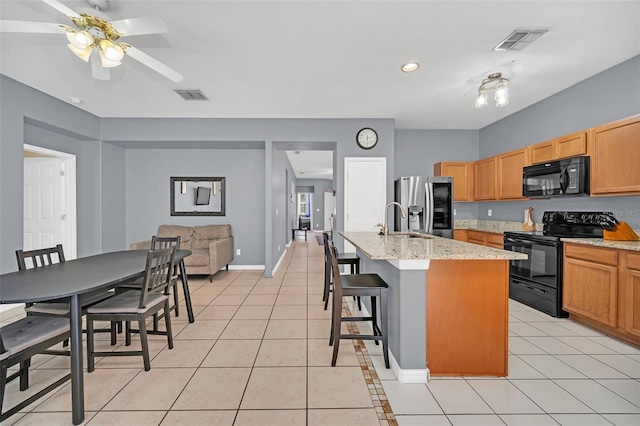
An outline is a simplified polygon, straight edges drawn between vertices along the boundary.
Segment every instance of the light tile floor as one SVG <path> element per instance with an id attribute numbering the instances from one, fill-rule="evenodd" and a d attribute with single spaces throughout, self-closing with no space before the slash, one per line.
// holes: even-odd
<path id="1" fill-rule="evenodd" d="M 139 358 L 104 358 L 97 363 L 95 372 L 85 375 L 87 421 L 88 425 L 354 425 L 373 426 L 389 424 L 410 425 L 630 425 L 640 426 L 640 350 L 566 319 L 553 318 L 510 300 L 509 377 L 432 378 L 429 384 L 400 384 L 391 371 L 384 368 L 381 348 L 370 342 L 360 345 L 341 344 L 337 368 L 330 367 L 331 349 L 327 344 L 330 320 L 329 311 L 322 310 L 323 250 L 310 232 L 306 243 L 299 237 L 289 248 L 274 279 L 261 278 L 261 271 L 221 271 L 210 284 L 206 279 L 190 278 L 196 323 L 188 324 L 185 313 L 173 318 L 175 348 L 168 351 L 164 337 L 151 336 L 152 370 L 144 373 Z M 6 425 L 71 425 L 69 386 L 2 423 Z M 30 392 L 34 392 L 53 377 L 62 376 L 68 368 L 68 358 L 40 356 L 34 358 Z M 15 403 L 18 392 L 16 382 L 9 384 L 5 404 Z M 0 313 L 3 323 L 22 315 L 21 309 Z M 101 349 L 109 350 L 108 335 L 98 335 Z"/>

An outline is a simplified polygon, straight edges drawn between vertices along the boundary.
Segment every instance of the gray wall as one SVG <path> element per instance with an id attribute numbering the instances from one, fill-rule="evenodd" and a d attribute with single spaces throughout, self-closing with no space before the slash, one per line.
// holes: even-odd
<path id="1" fill-rule="evenodd" d="M 267 269 L 266 275 L 270 277 L 273 268 L 281 257 L 285 250 L 287 245 L 291 239 L 291 225 L 295 217 L 295 203 L 292 203 L 290 197 L 290 186 L 292 181 L 295 186 L 295 175 L 292 168 L 285 151 L 274 147 L 272 150 L 272 166 L 270 186 L 270 190 L 272 198 L 271 220 L 272 232 L 271 236 L 272 240 L 271 269 Z"/>
<path id="2" fill-rule="evenodd" d="M 100 252 L 101 245 L 100 200 L 99 194 L 100 148 L 99 142 L 100 119 L 79 109 L 33 89 L 5 76 L 0 75 L 0 254 L 0 273 L 16 270 L 15 250 L 23 246 L 23 144 L 26 143 L 77 155 L 77 163 L 78 256 L 85 256 Z"/>
<path id="3" fill-rule="evenodd" d="M 640 113 L 640 55 L 512 115 L 479 131 L 479 147 L 480 159 L 504 152 Z M 634 228 L 640 228 L 640 196 L 627 197 L 602 197 L 568 198 L 514 202 L 488 202 L 478 203 L 478 218 L 489 219 L 488 210 L 492 210 L 492 219 L 523 221 L 523 209 L 529 206 L 534 207 L 534 221 L 540 222 L 544 210 L 613 211 L 618 219 L 626 221 Z"/>
<path id="4" fill-rule="evenodd" d="M 172 224 L 189 226 L 211 224 L 231 224 L 235 249 L 241 249 L 241 256 L 236 256 L 232 264 L 247 265 L 263 265 L 265 256 L 264 249 L 264 214 L 265 196 L 263 183 L 265 172 L 265 151 L 256 149 L 126 149 L 126 244 L 150 239 L 157 231 L 158 226 L 162 224 Z M 170 180 L 170 176 L 225 176 L 226 201 L 226 216 L 170 216 Z"/>
<path id="5" fill-rule="evenodd" d="M 286 234 L 284 229 L 273 229 L 275 223 L 272 218 L 275 214 L 275 208 L 273 204 L 283 192 L 268 191 L 268 184 L 273 178 L 273 168 L 274 150 L 294 149 L 305 150 L 321 149 L 325 150 L 335 148 L 337 160 L 334 169 L 338 211 L 343 212 L 344 164 L 344 157 L 387 157 L 387 177 L 394 176 L 394 119 L 208 119 L 186 118 L 165 119 L 143 118 L 102 118 L 101 123 L 102 140 L 127 148 L 135 146 L 160 144 L 165 147 L 190 149 L 194 146 L 204 147 L 208 145 L 215 146 L 221 141 L 240 145 L 248 141 L 264 141 L 265 153 L 265 170 L 261 182 L 264 182 L 265 203 L 262 213 L 265 220 L 265 265 L 268 272 L 275 264 L 277 245 L 276 239 Z M 379 136 L 379 143 L 373 150 L 363 150 L 358 147 L 355 141 L 356 132 L 363 127 L 375 128 Z M 387 200 L 393 199 L 393 190 L 392 179 L 388 179 L 387 190 Z M 340 213 L 336 218 L 336 230 L 343 230 L 343 217 Z M 342 248 L 342 237 L 336 236 L 336 245 Z M 127 205 L 127 213 L 131 210 L 131 206 Z"/>
<path id="6" fill-rule="evenodd" d="M 443 161 L 474 161 L 478 159 L 479 152 L 478 135 L 478 130 L 395 130 L 395 178 L 403 176 L 433 176 L 433 164 Z M 478 203 L 456 202 L 454 206 L 457 219 L 473 219 L 477 217 L 478 211 Z"/>
<path id="7" fill-rule="evenodd" d="M 101 183 L 101 198 L 102 212 L 101 216 L 102 226 L 102 252 L 107 252 L 121 250 L 126 247 L 126 208 L 125 197 L 127 185 L 126 184 L 126 153 L 124 149 L 107 143 L 102 143 L 101 169 L 100 185 Z"/>

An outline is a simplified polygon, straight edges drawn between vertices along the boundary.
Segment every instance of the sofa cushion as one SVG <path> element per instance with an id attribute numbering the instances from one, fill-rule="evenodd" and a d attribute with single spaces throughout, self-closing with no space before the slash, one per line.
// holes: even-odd
<path id="1" fill-rule="evenodd" d="M 184 259 L 185 266 L 208 266 L 210 261 L 209 250 L 196 250 L 192 249 L 192 254 Z"/>
<path id="2" fill-rule="evenodd" d="M 180 249 L 190 250 L 192 247 L 192 241 L 193 227 L 182 226 L 174 225 L 161 225 L 158 229 L 157 237 L 173 237 L 180 236 L 181 240 Z"/>
<path id="3" fill-rule="evenodd" d="M 197 226 L 193 227 L 193 239 L 191 242 L 191 249 L 197 250 L 200 249 L 208 249 L 210 240 L 231 237 L 231 226 L 227 224 L 228 225 L 215 225 Z"/>

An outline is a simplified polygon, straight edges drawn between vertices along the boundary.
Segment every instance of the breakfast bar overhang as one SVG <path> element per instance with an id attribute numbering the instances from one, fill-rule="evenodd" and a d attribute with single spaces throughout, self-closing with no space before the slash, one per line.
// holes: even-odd
<path id="1" fill-rule="evenodd" d="M 508 287 L 509 259 L 525 259 L 526 255 L 419 233 L 391 233 L 386 236 L 371 232 L 340 232 L 341 236 L 355 247 L 361 259 L 361 272 L 377 274 L 389 284 L 388 299 L 389 346 L 391 366 L 399 381 L 406 383 L 426 383 L 429 374 L 447 376 L 506 376 L 508 372 Z M 369 301 L 364 301 L 366 309 L 370 309 Z"/>

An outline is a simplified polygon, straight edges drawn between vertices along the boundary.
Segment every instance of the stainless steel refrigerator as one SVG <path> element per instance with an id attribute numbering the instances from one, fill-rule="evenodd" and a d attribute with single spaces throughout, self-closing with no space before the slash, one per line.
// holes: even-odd
<path id="1" fill-rule="evenodd" d="M 400 213 L 395 211 L 395 220 L 394 227 L 396 232 L 421 232 L 453 239 L 453 177 L 442 177 L 410 176 L 408 177 L 401 177 L 395 180 L 395 201 L 401 204 L 406 213 L 407 218 L 402 218 Z"/>

